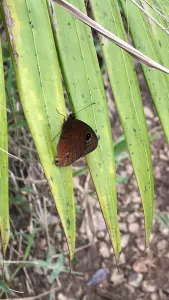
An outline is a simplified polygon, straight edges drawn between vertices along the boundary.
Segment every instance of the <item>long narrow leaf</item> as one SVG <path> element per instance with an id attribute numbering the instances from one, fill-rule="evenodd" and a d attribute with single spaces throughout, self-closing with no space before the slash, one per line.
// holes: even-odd
<path id="1" fill-rule="evenodd" d="M 148 245 L 153 219 L 154 195 L 154 190 L 152 166 L 148 135 L 140 93 L 132 59 L 118 47 L 112 43 L 100 37 L 105 60 L 117 107 L 124 133 L 132 162 L 141 194 L 143 205 L 145 218 L 146 240 L 146 245 Z M 114 33 L 122 39 L 126 41 L 126 37 L 117 2 L 116 0 L 91 0 L 92 10 L 96 20 L 106 28 Z"/>
<path id="2" fill-rule="evenodd" d="M 54 5 L 55 18 L 53 22 L 56 22 L 56 36 L 60 60 L 62 66 L 63 74 L 69 96 L 72 103 L 72 107 L 75 113 L 79 111 L 81 112 L 77 113 L 77 118 L 79 118 L 91 126 L 97 133 L 99 137 L 99 145 L 95 151 L 86 156 L 88 165 L 94 182 L 102 210 L 111 238 L 117 260 L 118 260 L 121 248 L 120 237 L 117 214 L 116 191 L 115 169 L 112 136 L 105 94 L 100 71 L 93 43 L 90 28 L 75 18 L 69 13 L 57 5 Z M 74 0 L 70 3 L 78 5 L 79 9 L 85 13 L 85 9 L 84 2 Z"/>
<path id="3" fill-rule="evenodd" d="M 6 152 L 2 151 L 1 150 L 2 149 L 6 151 L 8 150 L 8 144 L 7 125 L 7 121 L 6 100 L 5 91 L 4 78 L 3 67 L 2 54 L 1 41 L 0 39 L 0 231 L 2 242 L 3 253 L 5 257 L 5 255 L 10 235 L 9 213 L 8 192 L 8 155 Z"/>
<path id="4" fill-rule="evenodd" d="M 158 61 L 164 63 L 169 66 L 169 54 L 168 56 L 169 39 L 168 35 L 161 30 L 157 25 L 150 21 L 148 17 L 144 15 L 144 13 L 137 8 L 133 3 L 129 1 L 121 0 L 121 2 L 124 12 L 128 19 L 130 31 L 134 42 L 137 47 L 146 54 Z M 169 142 L 169 94 L 168 90 L 169 84 L 169 76 L 161 72 L 152 69 L 142 65 L 143 70 L 153 101 L 159 117 L 168 142 Z"/>
<path id="5" fill-rule="evenodd" d="M 24 111 L 29 126 L 43 167 L 48 181 L 64 228 L 68 243 L 71 260 L 73 256 L 75 243 L 75 214 L 73 197 L 72 176 L 70 167 L 64 169 L 54 166 L 54 159 L 56 156 L 56 147 L 61 129 L 63 122 L 63 117 L 60 113 L 65 114 L 65 106 L 56 50 L 47 6 L 45 0 L 25 0 L 19 1 L 3 0 L 1 5 L 2 11 L 5 21 L 12 53 L 14 66 L 18 88 Z"/>

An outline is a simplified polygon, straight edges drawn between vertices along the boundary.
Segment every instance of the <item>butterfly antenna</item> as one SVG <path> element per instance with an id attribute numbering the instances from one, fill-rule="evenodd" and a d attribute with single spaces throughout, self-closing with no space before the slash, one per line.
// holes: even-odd
<path id="1" fill-rule="evenodd" d="M 56 110 L 58 113 L 59 114 L 63 116 L 65 121 L 65 115 L 64 115 L 61 113 L 56 109 Z"/>
<path id="2" fill-rule="evenodd" d="M 56 109 L 56 110 L 58 113 L 59 114 L 63 116 L 64 118 L 64 122 L 65 120 L 65 115 L 64 115 L 61 113 Z M 53 143 L 56 138 L 60 133 L 60 131 L 52 140 Z"/>
<path id="3" fill-rule="evenodd" d="M 53 143 L 56 138 L 60 133 L 60 131 L 52 140 Z"/>
<path id="4" fill-rule="evenodd" d="M 77 112 L 75 112 L 77 113 L 73 115 L 76 115 L 80 112 L 89 107 L 97 103 L 92 103 L 90 104 Z"/>
<path id="5" fill-rule="evenodd" d="M 19 136 L 18 133 L 17 121 L 13 105 L 12 99 L 10 93 L 9 94 L 7 87 L 5 82 L 5 88 L 6 92 L 10 105 L 12 113 L 14 118 L 14 122 L 16 127 L 16 139 L 18 144 L 18 139 L 19 141 L 18 136 Z"/>

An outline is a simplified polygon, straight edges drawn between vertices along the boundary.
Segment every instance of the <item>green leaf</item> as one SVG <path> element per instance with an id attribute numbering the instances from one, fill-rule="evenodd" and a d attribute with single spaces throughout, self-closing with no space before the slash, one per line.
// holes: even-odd
<path id="1" fill-rule="evenodd" d="M 169 228 L 169 216 L 167 214 L 157 213 L 155 215 L 158 221 L 164 226 L 168 228 Z"/>
<path id="2" fill-rule="evenodd" d="M 169 54 L 168 56 L 169 40 L 168 35 L 165 33 L 154 23 L 141 11 L 130 1 L 127 2 L 127 6 L 125 0 L 120 0 L 125 14 L 127 18 L 132 38 L 137 49 L 138 49 L 156 61 L 161 63 L 167 67 L 169 64 Z M 160 120 L 162 126 L 168 142 L 169 142 L 169 94 L 168 90 L 169 82 L 169 78 L 168 74 L 163 73 L 149 67 L 142 65 L 143 72 L 152 97 L 153 102 Z M 152 9 L 150 14 L 155 17 L 158 21 L 158 16 Z M 145 9 L 150 13 L 150 8 L 145 2 Z M 140 0 L 138 3 L 140 4 Z"/>
<path id="3" fill-rule="evenodd" d="M 114 146 L 115 157 L 119 158 L 118 157 L 124 152 L 127 152 L 128 151 L 126 141 L 124 136 L 123 135 L 115 141 Z"/>
<path id="4" fill-rule="evenodd" d="M 5 285 L 3 280 L 0 280 L 0 290 L 7 294 L 11 294 L 11 292 L 9 288 Z"/>
<path id="5" fill-rule="evenodd" d="M 61 254 L 58 259 L 54 269 L 48 278 L 49 283 L 51 283 L 58 277 L 60 273 L 64 271 L 65 272 L 67 272 L 67 267 L 65 265 L 65 261 L 64 263 L 65 258 L 64 255 Z"/>
<path id="6" fill-rule="evenodd" d="M 109 76 L 117 108 L 122 126 L 128 149 L 137 180 L 142 200 L 144 210 L 146 238 L 146 245 L 148 245 L 153 219 L 154 203 L 154 185 L 149 140 L 140 92 L 132 58 L 128 54 L 111 42 L 100 36 L 102 48 Z M 121 18 L 117 0 L 92 0 L 91 3 L 93 14 L 97 22 L 122 39 L 126 41 L 126 36 L 123 24 Z"/>
<path id="7" fill-rule="evenodd" d="M 53 28 L 56 29 L 55 33 L 60 61 L 62 68 L 63 76 L 73 112 L 75 112 L 77 118 L 85 122 L 92 127 L 99 137 L 99 143 L 97 149 L 86 156 L 86 158 L 99 200 L 100 204 L 111 238 L 117 261 L 121 249 L 120 234 L 117 215 L 117 204 L 114 155 L 113 147 L 112 136 L 106 98 L 96 53 L 93 42 L 90 28 L 85 25 L 54 3 L 55 20 L 53 17 Z M 69 3 L 77 6 L 81 11 L 85 12 L 84 2 L 82 0 L 78 1 L 74 0 Z"/>
<path id="8" fill-rule="evenodd" d="M 73 194 L 72 177 L 71 167 L 63 168 L 56 167 L 54 164 L 54 159 L 56 155 L 56 146 L 59 138 L 58 134 L 61 130 L 63 122 L 63 117 L 60 113 L 65 115 L 65 104 L 63 94 L 60 71 L 58 63 L 57 56 L 47 5 L 45 0 L 31 0 L 15 1 L 7 0 L 1 2 L 1 8 L 11 48 L 12 55 L 18 90 L 26 118 L 40 158 L 47 179 L 49 183 L 56 206 L 61 219 L 66 236 L 70 253 L 70 258 L 73 258 L 75 243 L 75 214 Z"/>
<path id="9" fill-rule="evenodd" d="M 127 182 L 127 180 L 130 178 L 127 176 L 123 177 L 117 177 L 116 182 L 118 183 L 116 184 L 121 184 Z"/>
<path id="10" fill-rule="evenodd" d="M 88 167 L 87 166 L 83 166 L 85 167 L 79 169 L 75 171 L 73 171 L 73 177 L 80 175 L 86 171 L 87 169 L 88 171 Z"/>
<path id="11" fill-rule="evenodd" d="M 5 257 L 6 250 L 8 245 L 10 234 L 9 213 L 8 192 L 8 154 L 2 151 L 1 149 L 8 151 L 7 125 L 7 118 L 5 89 L 4 80 L 3 65 L 2 56 L 1 39 L 0 42 L 0 149 L 0 202 L 0 232 L 2 240 L 2 243 L 3 253 Z"/>
<path id="12" fill-rule="evenodd" d="M 55 247 L 50 245 L 49 251 L 47 255 L 47 261 L 50 262 L 52 261 L 53 257 L 56 252 L 56 248 Z"/>

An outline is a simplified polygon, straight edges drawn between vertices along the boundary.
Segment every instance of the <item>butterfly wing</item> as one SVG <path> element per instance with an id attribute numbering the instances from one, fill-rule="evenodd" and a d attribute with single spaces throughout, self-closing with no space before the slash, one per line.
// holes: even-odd
<path id="1" fill-rule="evenodd" d="M 91 127 L 87 124 L 82 121 L 74 119 L 68 118 L 69 119 L 64 122 L 62 129 L 62 131 L 57 148 L 57 157 L 55 161 L 56 165 L 61 166 L 66 166 L 70 165 L 74 162 L 79 158 L 91 152 L 97 147 L 98 143 L 98 139 L 95 133 Z"/>

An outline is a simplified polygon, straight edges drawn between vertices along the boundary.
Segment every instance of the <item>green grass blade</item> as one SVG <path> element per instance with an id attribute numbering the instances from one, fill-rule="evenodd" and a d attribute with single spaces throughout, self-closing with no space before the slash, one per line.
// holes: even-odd
<path id="1" fill-rule="evenodd" d="M 100 37 L 103 52 L 107 68 L 117 107 L 124 133 L 130 155 L 137 180 L 142 200 L 144 210 L 146 238 L 146 245 L 148 245 L 153 219 L 154 201 L 154 185 L 149 141 L 145 118 L 137 79 L 134 69 L 132 58 L 117 46 L 104 38 Z M 91 3 L 93 14 L 97 22 L 124 40 L 126 40 L 125 30 L 122 22 L 117 1 L 115 0 L 92 0 Z"/>
<path id="2" fill-rule="evenodd" d="M 2 10 L 6 25 L 11 48 L 18 89 L 26 118 L 33 138 L 53 196 L 67 238 L 71 260 L 73 257 L 75 242 L 75 213 L 73 197 L 72 176 L 71 167 L 63 168 L 59 168 L 54 165 L 54 159 L 56 155 L 56 147 L 61 129 L 63 122 L 63 117 L 58 112 L 65 114 L 65 107 L 59 67 L 58 63 L 57 56 L 47 5 L 45 0 L 26 0 L 18 1 L 4 0 L 2 3 Z"/>
<path id="3" fill-rule="evenodd" d="M 0 41 L 0 149 L 0 202 L 0 231 L 2 242 L 3 253 L 5 257 L 5 255 L 9 240 L 10 234 L 9 214 L 8 183 L 8 154 L 2 151 L 1 149 L 8 151 L 8 143 L 7 122 L 6 100 L 5 91 L 4 79 L 3 66 L 2 54 L 1 39 Z"/>
<path id="4" fill-rule="evenodd" d="M 107 105 L 100 71 L 93 43 L 90 28 L 85 25 L 81 22 L 73 17 L 62 8 L 55 4 L 54 5 L 56 28 L 56 36 L 59 54 L 64 78 L 69 97 L 72 104 L 72 108 L 75 113 L 81 110 L 76 116 L 91 126 L 96 132 L 100 138 L 99 140 L 99 144 L 96 150 L 86 156 L 87 161 L 94 183 L 102 210 L 110 235 L 117 260 L 118 260 L 121 248 L 120 235 L 118 223 L 117 213 L 116 182 L 113 144 Z M 78 7 L 81 11 L 85 12 L 84 1 L 74 1 L 70 3 Z"/>
<path id="5" fill-rule="evenodd" d="M 143 52 L 154 60 L 159 61 L 166 66 L 169 65 L 169 57 L 168 53 L 169 41 L 169 36 L 163 32 L 160 28 L 147 18 L 131 1 L 120 0 L 125 14 L 128 19 L 129 26 L 132 37 L 135 45 L 139 50 Z M 143 65 L 142 66 L 143 71 L 146 80 L 157 112 L 167 140 L 169 143 L 169 94 L 168 90 L 169 84 L 169 77 L 168 75 Z M 148 6 L 145 8 L 149 10 Z M 140 4 L 140 0 L 138 3 Z"/>

